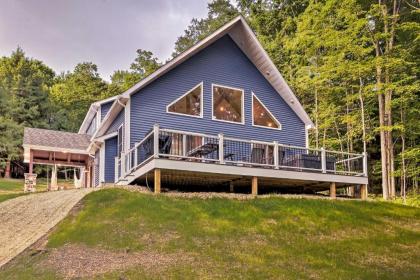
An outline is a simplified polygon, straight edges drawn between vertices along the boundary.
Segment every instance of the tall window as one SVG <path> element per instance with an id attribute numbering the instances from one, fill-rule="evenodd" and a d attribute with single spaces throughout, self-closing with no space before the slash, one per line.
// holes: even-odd
<path id="1" fill-rule="evenodd" d="M 281 129 L 281 124 L 266 107 L 256 96 L 253 92 L 252 96 L 253 118 L 253 125 L 276 129 Z"/>
<path id="2" fill-rule="evenodd" d="M 203 84 L 201 83 L 180 97 L 167 106 L 167 112 L 178 114 L 187 115 L 191 116 L 202 117 L 202 100 Z"/>
<path id="3" fill-rule="evenodd" d="M 120 157 L 122 152 L 123 152 L 124 148 L 124 125 L 121 125 L 118 129 L 118 157 Z"/>
<path id="4" fill-rule="evenodd" d="M 213 99 L 213 119 L 217 120 L 228 121 L 226 122 L 244 123 L 244 119 L 243 96 L 243 90 L 227 87 L 216 85 L 212 85 Z"/>

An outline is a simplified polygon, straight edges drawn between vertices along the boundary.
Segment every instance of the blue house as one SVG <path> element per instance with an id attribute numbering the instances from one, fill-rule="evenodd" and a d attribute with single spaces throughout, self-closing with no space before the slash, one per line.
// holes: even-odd
<path id="1" fill-rule="evenodd" d="M 308 115 L 269 57 L 244 19 L 239 16 L 150 75 L 124 93 L 92 104 L 76 136 L 85 135 L 90 141 L 79 150 L 60 150 L 48 139 L 35 145 L 29 136 L 24 144 L 26 161 L 32 163 L 51 163 L 51 153 L 54 153 L 55 164 L 71 164 L 79 154 L 79 165 L 84 167 L 86 185 L 93 186 L 108 184 L 141 184 L 150 186 L 157 192 L 161 192 L 161 186 L 171 189 L 192 190 L 196 189 L 242 191 L 253 193 L 285 189 L 296 192 L 321 190 L 352 185 L 362 185 L 364 190 L 367 184 L 366 155 L 311 149 L 308 145 L 308 129 L 315 127 Z M 25 136 L 36 132 L 27 130 Z"/>

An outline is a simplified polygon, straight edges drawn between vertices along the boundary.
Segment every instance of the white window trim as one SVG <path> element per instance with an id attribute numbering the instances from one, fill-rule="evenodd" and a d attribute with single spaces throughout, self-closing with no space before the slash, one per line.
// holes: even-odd
<path id="1" fill-rule="evenodd" d="M 251 111 L 252 122 L 252 126 L 275 130 L 282 130 L 282 125 L 280 122 L 271 112 L 265 105 L 257 96 L 254 92 L 252 92 L 252 96 Z M 269 114 L 274 120 L 277 123 L 278 127 L 279 128 L 265 126 L 259 125 L 254 124 L 254 97 L 258 100 L 263 107 Z"/>
<path id="2" fill-rule="evenodd" d="M 198 118 L 203 118 L 203 110 L 204 112 L 203 104 L 203 100 L 204 96 L 203 93 L 204 89 L 204 85 L 203 81 L 201 82 L 185 93 L 181 96 L 176 99 L 166 106 L 166 113 L 175 115 L 179 115 L 184 116 Z M 200 96 L 201 94 L 200 101 L 200 115 L 196 116 L 197 115 L 183 114 L 185 113 L 170 112 L 168 108 L 186 96 L 197 88 L 197 87 L 201 87 L 201 89 Z"/>
<path id="3" fill-rule="evenodd" d="M 245 123 L 245 119 L 244 96 L 244 90 L 240 88 L 237 88 L 223 85 L 219 84 L 212 83 L 211 88 L 211 103 L 212 119 L 213 121 L 217 121 L 222 122 L 236 124 L 244 125 Z M 217 87 L 222 87 L 230 89 L 237 90 L 241 91 L 242 95 L 241 99 L 241 122 L 237 122 L 224 120 L 217 119 L 214 115 L 214 89 L 215 85 Z"/>
<path id="4" fill-rule="evenodd" d="M 125 142 L 124 144 L 125 138 L 124 131 L 125 131 L 124 127 L 124 123 L 120 125 L 117 129 L 117 152 L 119 152 L 120 141 L 122 141 L 119 138 L 119 130 L 122 129 L 122 133 L 121 134 L 123 138 L 122 145 L 121 153 L 125 153 Z M 117 156 L 120 158 L 121 156 L 120 152 Z"/>

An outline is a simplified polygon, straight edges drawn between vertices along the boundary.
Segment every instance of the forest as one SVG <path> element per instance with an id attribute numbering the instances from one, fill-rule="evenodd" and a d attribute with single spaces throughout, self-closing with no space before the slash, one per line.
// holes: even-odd
<path id="1" fill-rule="evenodd" d="M 208 15 L 203 18 L 194 18 L 174 43 L 173 58 L 187 49 L 239 14 L 244 16 L 267 52 L 295 93 L 317 127 L 310 131 L 310 147 L 331 149 L 349 152 L 364 152 L 368 153 L 369 173 L 369 192 L 383 195 L 383 199 L 405 198 L 408 192 L 418 192 L 420 169 L 420 80 L 420 2 L 416 0 L 241 0 L 234 1 L 214 0 L 208 3 Z M 6 177 L 10 177 L 10 165 L 22 165 L 22 141 L 23 127 L 36 127 L 77 132 L 89 107 L 92 102 L 122 93 L 165 63 L 149 51 L 139 48 L 129 69 L 116 69 L 108 83 L 100 76 L 95 62 L 80 62 L 73 70 L 63 73 L 56 73 L 42 61 L 26 56 L 22 45 L 9 55 L 0 58 L 0 168 Z"/>

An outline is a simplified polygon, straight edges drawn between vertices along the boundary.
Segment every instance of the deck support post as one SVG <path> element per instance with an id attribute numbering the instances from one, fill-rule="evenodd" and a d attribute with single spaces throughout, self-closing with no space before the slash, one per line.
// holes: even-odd
<path id="1" fill-rule="evenodd" d="M 355 195 L 355 186 L 353 185 L 351 186 L 349 186 L 348 189 L 348 194 L 350 197 L 354 197 Z"/>
<path id="2" fill-rule="evenodd" d="M 361 199 L 363 200 L 367 200 L 368 191 L 367 188 L 367 184 L 362 184 L 361 186 L 360 184 L 360 189 Z"/>
<path id="3" fill-rule="evenodd" d="M 161 193 L 161 169 L 154 169 L 154 193 L 157 194 Z"/>
<path id="4" fill-rule="evenodd" d="M 335 199 L 336 197 L 336 184 L 335 182 L 331 182 L 330 185 L 330 197 L 331 199 Z"/>
<path id="5" fill-rule="evenodd" d="M 258 196 L 258 177 L 254 176 L 252 178 L 252 195 L 256 196 L 257 194 Z"/>
<path id="6" fill-rule="evenodd" d="M 233 181 L 230 181 L 229 184 L 229 190 L 232 194 L 234 191 L 234 186 Z"/>
<path id="7" fill-rule="evenodd" d="M 218 135 L 219 143 L 218 142 L 219 162 L 220 164 L 224 164 L 224 137 L 223 133 L 219 133 Z"/>

